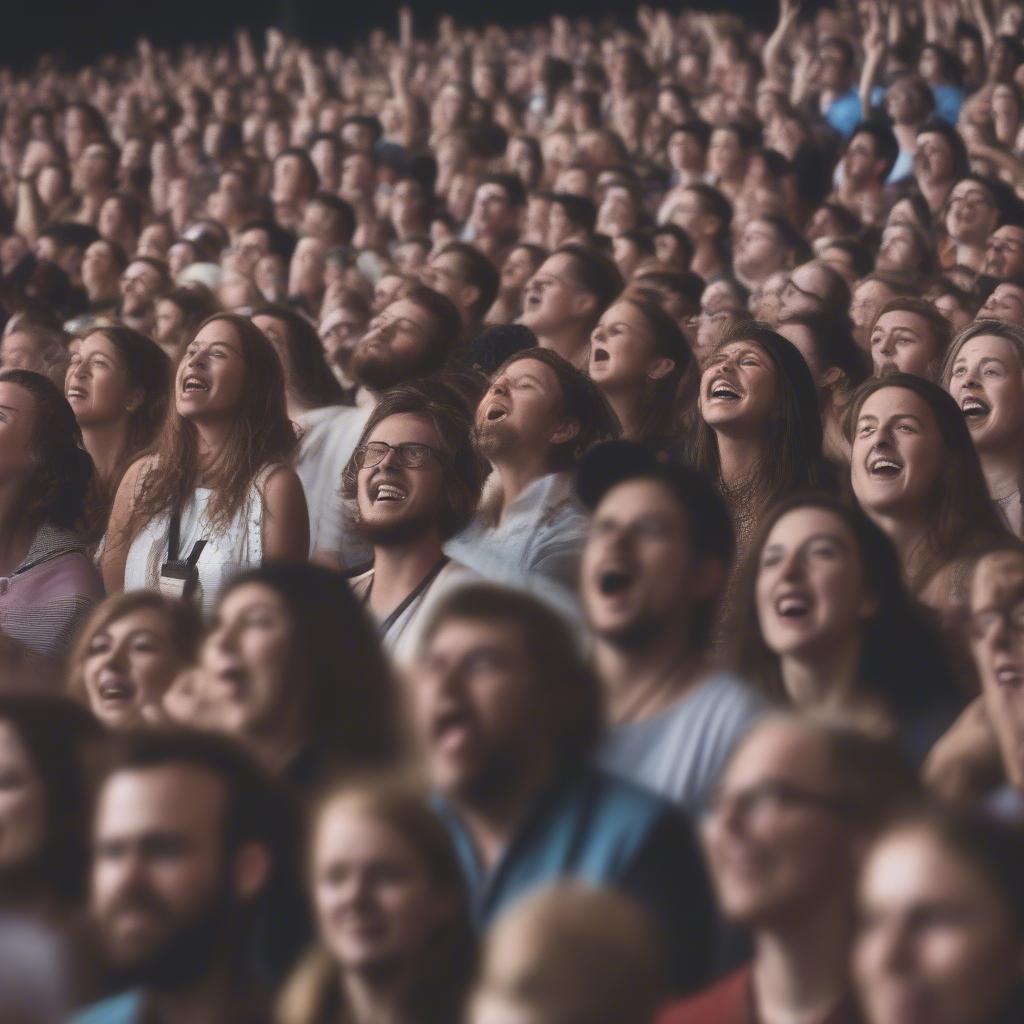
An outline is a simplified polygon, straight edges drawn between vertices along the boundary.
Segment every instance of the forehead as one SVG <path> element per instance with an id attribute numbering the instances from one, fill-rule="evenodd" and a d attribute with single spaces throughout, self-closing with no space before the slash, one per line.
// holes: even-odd
<path id="1" fill-rule="evenodd" d="M 425 416 L 414 413 L 396 413 L 386 417 L 376 424 L 368 436 L 367 441 L 383 441 L 393 444 L 408 442 L 429 444 L 436 446 L 438 442 L 437 432 L 431 422 Z"/>
<path id="2" fill-rule="evenodd" d="M 436 630 L 431 638 L 428 646 L 430 650 L 454 655 L 478 646 L 498 647 L 511 654 L 523 654 L 523 639 L 521 627 L 513 621 L 455 617 L 446 619 Z"/>
<path id="3" fill-rule="evenodd" d="M 391 303 L 386 307 L 385 312 L 389 319 L 403 319 L 411 321 L 424 330 L 428 330 L 431 323 L 432 317 L 420 306 L 408 299 L 403 298 Z"/>
<path id="4" fill-rule="evenodd" d="M 809 536 L 823 534 L 842 538 L 852 545 L 854 538 L 848 525 L 837 513 L 829 509 L 811 506 L 806 506 L 788 511 L 778 519 L 772 528 L 767 539 L 767 544 L 788 541 L 801 542 Z"/>
<path id="5" fill-rule="evenodd" d="M 999 604 L 1024 587 L 1024 552 L 1005 551 L 983 556 L 978 562 L 972 576 L 970 597 L 972 606 L 981 607 L 992 604 Z"/>
<path id="6" fill-rule="evenodd" d="M 571 281 L 573 258 L 564 252 L 548 257 L 538 270 L 538 274 L 544 274 L 562 278 L 568 277 Z M 556 203 L 552 210 L 561 209 Z"/>
<path id="7" fill-rule="evenodd" d="M 512 377 L 518 377 L 529 376 L 537 380 L 544 390 L 550 392 L 560 392 L 560 385 L 554 370 L 546 364 L 536 359 L 527 358 L 514 361 L 506 365 L 502 374 L 506 374 Z"/>
<path id="8" fill-rule="evenodd" d="M 233 615 L 244 611 L 247 607 L 257 604 L 272 604 L 282 609 L 286 607 L 283 597 L 276 589 L 262 582 L 250 581 L 239 585 L 230 590 L 219 604 L 218 610 L 221 615 L 229 618 Z"/>
<path id="9" fill-rule="evenodd" d="M 979 183 L 974 181 L 963 181 L 956 184 L 953 189 L 951 195 L 958 198 L 973 197 L 978 197 L 982 199 L 990 199 L 989 190 Z"/>
<path id="10" fill-rule="evenodd" d="M 1003 225 L 993 232 L 992 237 L 994 238 L 1018 241 L 1024 241 L 1024 228 L 1013 225 Z"/>
<path id="11" fill-rule="evenodd" d="M 113 633 L 126 634 L 138 629 L 145 629 L 155 631 L 169 631 L 170 623 L 167 613 L 157 607 L 140 607 L 130 609 L 118 615 L 101 626 L 96 633 Z"/>
<path id="12" fill-rule="evenodd" d="M 155 268 L 146 263 L 139 261 L 134 261 L 128 265 L 124 273 L 125 278 L 139 278 L 147 276 L 157 276 L 157 272 Z"/>
<path id="13" fill-rule="evenodd" d="M 237 330 L 232 324 L 225 320 L 219 319 L 206 324 L 199 331 L 196 335 L 194 341 L 212 344 L 224 344 L 237 349 L 241 348 L 240 336 Z"/>
<path id="14" fill-rule="evenodd" d="M 665 482 L 654 478 L 634 478 L 617 484 L 608 490 L 599 503 L 595 511 L 595 518 L 612 517 L 628 519 L 640 517 L 650 513 L 673 520 L 681 532 L 685 531 L 686 523 L 685 513 L 677 497 Z"/>
<path id="15" fill-rule="evenodd" d="M 96 830 L 99 835 L 143 833 L 150 831 L 171 831 L 196 836 L 210 835 L 219 832 L 226 795 L 222 782 L 207 769 L 186 764 L 171 764 L 151 768 L 129 769 L 116 772 L 106 781 L 101 792 L 96 818 Z"/>
<path id="16" fill-rule="evenodd" d="M 116 359 L 120 354 L 115 344 L 102 331 L 95 331 L 83 339 L 79 351 L 83 357 L 94 352 L 99 352 Z"/>
<path id="17" fill-rule="evenodd" d="M 928 404 L 916 393 L 904 387 L 886 386 L 880 388 L 868 396 L 860 410 L 860 416 L 889 416 L 912 415 L 927 423 L 934 423 L 934 418 Z"/>
<path id="18" fill-rule="evenodd" d="M 768 721 L 756 728 L 741 745 L 727 769 L 726 776 L 733 785 L 761 783 L 767 777 L 786 780 L 798 784 L 819 785 L 833 773 L 823 741 L 808 730 L 793 723 L 781 721 Z"/>
<path id="19" fill-rule="evenodd" d="M 1011 342 L 1004 338 L 991 335 L 979 335 L 967 340 L 962 346 L 957 355 L 957 361 L 962 359 L 996 357 L 1004 360 L 1016 358 L 1016 351 Z"/>
<path id="20" fill-rule="evenodd" d="M 893 310 L 879 316 L 876 322 L 876 329 L 895 330 L 900 329 L 910 331 L 916 334 L 931 335 L 930 325 L 923 317 L 916 313 L 904 310 Z"/>
<path id="21" fill-rule="evenodd" d="M 716 357 L 735 356 L 748 353 L 763 357 L 767 356 L 761 345 L 755 342 L 741 339 L 729 342 L 718 347 L 714 354 Z"/>

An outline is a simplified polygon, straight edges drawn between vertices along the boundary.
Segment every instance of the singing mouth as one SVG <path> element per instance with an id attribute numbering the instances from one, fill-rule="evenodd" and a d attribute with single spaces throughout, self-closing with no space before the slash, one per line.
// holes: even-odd
<path id="1" fill-rule="evenodd" d="M 186 393 L 207 392 L 211 389 L 209 383 L 198 375 L 190 374 L 185 377 L 182 384 L 182 392 Z"/>
<path id="2" fill-rule="evenodd" d="M 709 392 L 711 398 L 729 401 L 737 401 L 743 396 L 738 388 L 724 380 L 719 379 L 712 382 Z"/>
<path id="3" fill-rule="evenodd" d="M 904 467 L 902 462 L 892 457 L 881 455 L 868 462 L 868 470 L 871 475 L 885 479 L 891 479 L 899 475 L 902 471 Z"/>
<path id="4" fill-rule="evenodd" d="M 969 396 L 961 403 L 961 408 L 964 415 L 968 420 L 976 420 L 984 419 L 991 411 L 991 406 L 985 401 L 975 396 Z"/>
<path id="5" fill-rule="evenodd" d="M 400 485 L 387 481 L 383 481 L 376 484 L 372 497 L 375 503 L 380 502 L 404 501 L 407 497 L 409 492 Z"/>
<path id="6" fill-rule="evenodd" d="M 69 401 L 75 399 L 84 399 L 88 397 L 88 393 L 85 389 L 75 386 L 74 386 L 67 389 L 66 393 L 66 397 Z"/>
<path id="7" fill-rule="evenodd" d="M 802 619 L 808 615 L 812 607 L 812 602 L 805 593 L 790 593 L 781 594 L 776 600 L 774 606 L 777 615 L 781 618 L 792 620 Z"/>
<path id="8" fill-rule="evenodd" d="M 509 415 L 508 410 L 496 404 L 492 404 L 488 409 L 485 415 L 485 421 L 489 423 L 493 423 L 501 420 L 505 418 Z"/>
<path id="9" fill-rule="evenodd" d="M 624 568 L 615 567 L 603 570 L 598 576 L 598 586 L 602 595 L 612 596 L 624 593 L 631 585 L 634 579 L 633 574 Z"/>
<path id="10" fill-rule="evenodd" d="M 607 362 L 610 358 L 610 354 L 607 349 L 595 346 L 592 346 L 592 361 L 596 363 Z"/>

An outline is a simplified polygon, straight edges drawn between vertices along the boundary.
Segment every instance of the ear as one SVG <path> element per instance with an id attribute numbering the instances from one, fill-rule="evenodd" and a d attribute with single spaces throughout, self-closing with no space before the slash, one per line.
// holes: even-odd
<path id="1" fill-rule="evenodd" d="M 572 419 L 568 419 L 562 421 L 549 437 L 549 443 L 554 445 L 563 444 L 571 440 L 577 436 L 580 430 L 580 424 L 578 420 Z"/>
<path id="2" fill-rule="evenodd" d="M 655 359 L 649 368 L 646 376 L 651 380 L 658 380 L 662 379 L 668 375 L 674 370 L 676 365 L 675 361 L 667 357 Z"/>
<path id="3" fill-rule="evenodd" d="M 481 294 L 480 289 L 474 286 L 464 285 L 461 291 L 463 301 L 467 307 L 472 307 L 479 298 Z"/>
<path id="4" fill-rule="evenodd" d="M 579 292 L 573 301 L 573 308 L 577 316 L 581 317 L 586 314 L 592 314 L 596 312 L 597 304 L 597 297 L 587 293 Z"/>
<path id="5" fill-rule="evenodd" d="M 242 901 L 254 898 L 265 886 L 269 880 L 271 865 L 271 857 L 268 848 L 260 843 L 250 842 L 241 847 L 235 855 L 234 873 L 233 882 L 236 896 Z"/>
<path id="6" fill-rule="evenodd" d="M 829 389 L 835 388 L 841 381 L 845 379 L 845 374 L 839 367 L 830 367 L 823 375 L 821 379 L 821 387 Z"/>

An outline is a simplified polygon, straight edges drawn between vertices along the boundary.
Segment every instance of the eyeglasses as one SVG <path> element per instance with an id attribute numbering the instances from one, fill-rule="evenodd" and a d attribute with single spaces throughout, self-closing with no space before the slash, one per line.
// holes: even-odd
<path id="1" fill-rule="evenodd" d="M 857 813 L 856 805 L 850 800 L 810 791 L 780 780 L 767 780 L 756 785 L 730 793 L 723 790 L 716 791 L 712 796 L 709 807 L 710 813 L 715 815 L 727 813 L 731 808 L 745 818 L 761 814 L 768 815 L 801 806 L 814 808 L 834 815 L 845 817 Z"/>
<path id="2" fill-rule="evenodd" d="M 394 446 L 381 442 L 372 442 L 355 448 L 354 461 L 359 469 L 376 467 L 385 459 L 390 451 L 396 453 L 399 462 L 406 468 L 414 469 L 423 467 L 432 455 L 440 463 L 441 457 L 439 452 L 429 445 L 418 443 L 404 443 Z"/>
<path id="3" fill-rule="evenodd" d="M 983 639 L 996 623 L 1001 623 L 1007 630 L 1018 638 L 1024 637 L 1024 600 L 1009 607 L 999 608 L 985 608 L 971 615 L 969 620 L 971 632 L 975 639 Z"/>
<path id="4" fill-rule="evenodd" d="M 949 209 L 953 210 L 963 207 L 971 211 L 985 208 L 993 205 L 991 201 L 984 197 L 979 195 L 973 195 L 971 196 L 960 196 L 952 198 L 949 202 Z"/>

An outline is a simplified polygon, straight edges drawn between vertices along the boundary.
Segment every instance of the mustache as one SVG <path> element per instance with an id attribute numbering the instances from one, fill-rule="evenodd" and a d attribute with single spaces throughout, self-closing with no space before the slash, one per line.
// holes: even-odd
<path id="1" fill-rule="evenodd" d="M 115 898 L 108 906 L 105 913 L 106 918 L 110 918 L 125 912 L 139 911 L 162 917 L 167 917 L 169 912 L 164 902 L 148 889 L 138 887 L 126 890 Z"/>

